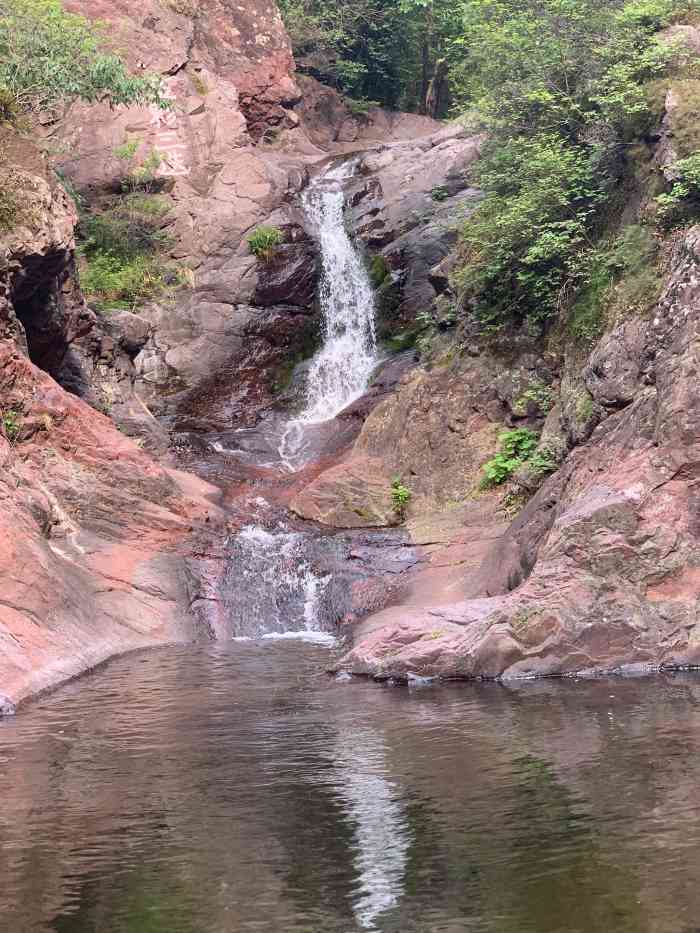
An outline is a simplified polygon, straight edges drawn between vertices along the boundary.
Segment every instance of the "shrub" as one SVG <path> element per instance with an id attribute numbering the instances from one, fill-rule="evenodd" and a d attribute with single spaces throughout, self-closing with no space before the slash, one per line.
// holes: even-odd
<path id="1" fill-rule="evenodd" d="M 687 157 L 676 162 L 672 167 L 677 180 L 673 184 L 670 192 L 660 194 L 655 199 L 661 224 L 667 228 L 679 223 L 685 222 L 700 210 L 700 150 Z"/>
<path id="2" fill-rule="evenodd" d="M 79 15 L 66 12 L 59 0 L 3 0 L 0 12 L 0 85 L 6 113 L 56 113 L 61 106 L 77 99 L 88 101 L 109 100 L 112 104 L 153 103 L 165 106 L 160 90 L 161 80 L 157 74 L 147 74 L 136 77 L 129 75 L 121 58 L 103 49 L 106 32 Z"/>
<path id="3" fill-rule="evenodd" d="M 486 489 L 503 484 L 520 466 L 532 456 L 537 446 L 538 440 L 537 435 L 532 431 L 526 428 L 519 428 L 513 430 L 502 432 L 499 436 L 500 449 L 494 457 L 484 465 L 483 470 L 484 474 L 480 483 L 481 488 Z"/>
<path id="4" fill-rule="evenodd" d="M 401 521 L 405 520 L 407 507 L 412 497 L 412 493 L 410 489 L 403 484 L 400 477 L 397 476 L 393 478 L 391 485 L 391 495 L 393 511 L 397 518 Z"/>
<path id="5" fill-rule="evenodd" d="M 7 232 L 13 229 L 17 225 L 20 215 L 20 207 L 21 203 L 17 187 L 13 181 L 14 176 L 5 174 L 0 180 L 0 232 Z"/>
<path id="6" fill-rule="evenodd" d="M 168 262 L 164 252 L 172 240 L 161 227 L 171 207 L 167 197 L 139 192 L 117 197 L 106 209 L 83 214 L 79 230 L 81 237 L 80 251 L 84 258 L 81 280 L 85 292 L 102 309 L 133 309 L 139 300 L 153 298 L 166 294 L 169 289 L 184 283 L 183 271 L 177 264 Z"/>
<path id="7" fill-rule="evenodd" d="M 480 183 L 488 194 L 464 225 L 462 233 L 464 266 L 454 278 L 458 289 L 469 301 L 483 323 L 501 323 L 511 318 L 543 321 L 556 313 L 572 259 L 587 243 L 590 220 L 603 195 L 590 153 L 550 133 L 534 138 L 516 138 L 491 149 L 478 173 Z"/>
<path id="8" fill-rule="evenodd" d="M 141 143 L 140 139 L 127 140 L 123 144 L 113 150 L 113 154 L 122 164 L 122 168 L 124 173 L 121 184 L 122 190 L 134 193 L 140 190 L 150 192 L 157 179 L 157 172 L 162 162 L 162 156 L 158 150 L 154 148 L 141 160 L 136 159 Z"/>
<path id="9" fill-rule="evenodd" d="M 466 53 L 453 68 L 453 91 L 465 108 L 475 109 L 492 137 L 476 175 L 486 197 L 465 224 L 462 237 L 464 268 L 454 277 L 465 306 L 488 325 L 526 319 L 540 325 L 570 303 L 580 285 L 580 258 L 591 250 L 612 211 L 629 152 L 626 144 L 654 121 L 649 116 L 658 95 L 650 95 L 650 86 L 689 61 L 689 53 L 653 34 L 668 23 L 682 4 L 672 0 L 631 0 L 601 4 L 594 0 L 498 0 L 462 0 L 465 35 L 455 46 Z"/>
<path id="10" fill-rule="evenodd" d="M 567 331 L 576 343 L 589 344 L 601 334 L 606 322 L 614 320 L 624 313 L 646 311 L 657 299 L 663 283 L 658 266 L 659 245 L 652 231 L 646 226 L 634 224 L 623 229 L 615 239 L 604 242 L 580 257 L 576 274 L 580 284 L 578 294 L 570 309 L 567 322 Z"/>
<path id="11" fill-rule="evenodd" d="M 168 288 L 182 284 L 182 272 L 177 267 L 166 264 L 159 256 L 138 255 L 128 259 L 104 252 L 98 252 L 89 258 L 81 275 L 81 283 L 87 296 L 97 299 L 96 304 L 103 310 L 133 310 L 139 301 L 158 297 L 164 294 Z"/>
<path id="12" fill-rule="evenodd" d="M 434 186 L 431 191 L 431 197 L 433 201 L 440 202 L 445 201 L 449 197 L 449 193 L 448 189 L 444 186 Z"/>
<path id="13" fill-rule="evenodd" d="M 554 397 L 551 387 L 547 385 L 539 379 L 533 379 L 525 390 L 513 404 L 513 412 L 521 417 L 527 414 L 530 402 L 536 406 L 539 411 L 545 414 L 550 411 L 554 403 Z"/>
<path id="14" fill-rule="evenodd" d="M 543 477 L 556 471 L 557 467 L 557 463 L 551 451 L 545 448 L 534 453 L 527 462 L 530 472 L 533 477 Z"/>
<path id="15" fill-rule="evenodd" d="M 17 439 L 19 435 L 21 427 L 20 417 L 20 413 L 13 409 L 7 409 L 2 415 L 2 423 L 4 434 L 10 443 L 14 443 Z"/>
<path id="16" fill-rule="evenodd" d="M 114 206 L 100 213 L 86 214 L 81 221 L 81 231 L 83 238 L 83 252 L 89 256 L 99 252 L 107 253 L 126 259 L 132 258 L 139 254 L 156 252 L 170 242 L 170 238 L 161 228 L 162 222 L 171 207 L 165 199 L 132 194 L 118 201 Z"/>
<path id="17" fill-rule="evenodd" d="M 248 239 L 248 243 L 252 253 L 260 259 L 266 262 L 270 261 L 275 252 L 275 248 L 283 242 L 284 236 L 282 232 L 279 228 L 272 226 L 259 226 L 251 235 Z"/>

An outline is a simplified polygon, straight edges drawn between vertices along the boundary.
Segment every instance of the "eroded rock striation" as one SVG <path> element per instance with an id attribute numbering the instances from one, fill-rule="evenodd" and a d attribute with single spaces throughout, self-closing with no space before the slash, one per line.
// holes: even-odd
<path id="1" fill-rule="evenodd" d="M 585 390 L 600 413 L 590 439 L 575 448 L 557 473 L 548 479 L 473 572 L 468 586 L 474 599 L 391 610 L 368 622 L 343 666 L 357 673 L 406 676 L 409 672 L 450 677 L 517 677 L 601 670 L 640 670 L 662 666 L 681 667 L 699 664 L 697 498 L 700 401 L 693 375 L 698 365 L 698 271 L 700 267 L 700 228 L 695 227 L 678 240 L 669 259 L 666 286 L 650 318 L 628 318 L 605 335 L 594 348 L 582 370 Z M 563 432 L 566 422 L 559 407 L 553 413 Z"/>

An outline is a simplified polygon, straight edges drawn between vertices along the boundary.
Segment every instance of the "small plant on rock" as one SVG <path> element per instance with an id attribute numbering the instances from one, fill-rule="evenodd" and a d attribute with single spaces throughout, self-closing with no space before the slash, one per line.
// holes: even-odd
<path id="1" fill-rule="evenodd" d="M 142 161 L 138 161 L 137 154 L 142 141 L 138 138 L 132 139 L 127 138 L 124 143 L 113 150 L 114 157 L 122 164 L 124 174 L 120 184 L 124 192 L 151 191 L 156 183 L 158 170 L 162 162 L 162 157 L 158 149 L 152 148 Z"/>
<path id="2" fill-rule="evenodd" d="M 7 409 L 2 415 L 2 424 L 4 433 L 8 441 L 13 444 L 17 440 L 21 428 L 20 415 L 18 411 L 14 409 Z"/>
<path id="3" fill-rule="evenodd" d="M 259 226 L 248 238 L 248 243 L 252 253 L 259 259 L 265 262 L 269 262 L 273 256 L 276 248 L 283 242 L 284 238 L 283 232 L 279 228 L 272 226 Z"/>
<path id="4" fill-rule="evenodd" d="M 545 448 L 538 451 L 528 460 L 528 464 L 531 474 L 535 477 L 544 477 L 556 471 L 557 467 L 557 462 L 552 452 Z"/>
<path id="5" fill-rule="evenodd" d="M 545 414 L 549 412 L 554 404 L 554 396 L 551 387 L 547 385 L 539 379 L 533 379 L 525 390 L 513 405 L 513 413 L 519 416 L 523 416 L 527 415 L 530 404 L 534 405 L 539 411 Z"/>
<path id="6" fill-rule="evenodd" d="M 503 484 L 523 463 L 531 458 L 535 451 L 538 441 L 537 435 L 528 428 L 518 428 L 510 431 L 502 432 L 499 437 L 500 449 L 498 453 L 484 465 L 483 470 L 484 474 L 479 485 L 483 490 Z"/>
<path id="7" fill-rule="evenodd" d="M 404 485 L 400 477 L 397 476 L 393 478 L 391 485 L 391 493 L 393 512 L 400 521 L 405 521 L 407 507 L 412 497 L 412 493 L 410 489 Z"/>

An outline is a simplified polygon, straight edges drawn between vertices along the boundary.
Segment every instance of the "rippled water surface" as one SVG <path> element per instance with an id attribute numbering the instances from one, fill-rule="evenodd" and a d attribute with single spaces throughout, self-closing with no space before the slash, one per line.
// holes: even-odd
<path id="1" fill-rule="evenodd" d="M 700 678 L 688 677 L 403 689 L 360 682 L 337 683 L 320 672 L 329 661 L 328 648 L 271 640 L 206 649 L 170 649 L 125 657 L 0 724 L 0 929 L 5 933 L 41 930 L 153 933 L 361 933 L 365 931 L 568 933 L 690 933 L 700 928 Z"/>

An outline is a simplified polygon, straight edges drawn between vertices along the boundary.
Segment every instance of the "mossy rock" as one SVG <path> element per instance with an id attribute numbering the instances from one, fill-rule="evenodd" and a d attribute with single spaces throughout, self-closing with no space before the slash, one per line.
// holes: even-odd
<path id="1" fill-rule="evenodd" d="M 376 254 L 371 260 L 369 266 L 369 273 L 372 284 L 375 289 L 380 288 L 390 274 L 390 269 L 385 259 L 381 254 Z"/>
<path id="2" fill-rule="evenodd" d="M 673 104 L 669 109 L 669 122 L 672 135 L 672 142 L 675 153 L 679 159 L 685 158 L 700 150 L 700 79 L 687 79 L 671 82 L 670 89 L 672 96 Z"/>
<path id="3" fill-rule="evenodd" d="M 414 347 L 421 330 L 421 328 L 404 331 L 384 338 L 381 345 L 390 353 L 401 353 Z"/>

